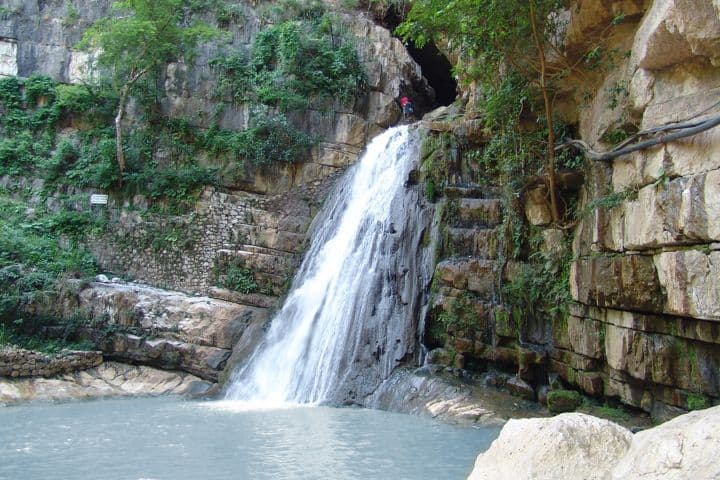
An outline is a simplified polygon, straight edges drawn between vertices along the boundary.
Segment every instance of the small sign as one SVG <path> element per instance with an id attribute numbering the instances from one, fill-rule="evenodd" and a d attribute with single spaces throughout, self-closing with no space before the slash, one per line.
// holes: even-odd
<path id="1" fill-rule="evenodd" d="M 93 205 L 107 205 L 108 201 L 108 195 L 102 194 L 91 194 L 90 199 L 90 204 Z"/>

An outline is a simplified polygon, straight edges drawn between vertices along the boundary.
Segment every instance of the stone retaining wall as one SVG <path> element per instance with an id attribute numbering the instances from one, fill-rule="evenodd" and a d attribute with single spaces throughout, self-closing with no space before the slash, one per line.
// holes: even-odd
<path id="1" fill-rule="evenodd" d="M 46 355 L 38 352 L 20 349 L 0 350 L 0 377 L 51 377 L 61 374 L 85 370 L 99 366 L 104 362 L 102 352 L 96 351 L 64 351 L 54 356 Z"/>

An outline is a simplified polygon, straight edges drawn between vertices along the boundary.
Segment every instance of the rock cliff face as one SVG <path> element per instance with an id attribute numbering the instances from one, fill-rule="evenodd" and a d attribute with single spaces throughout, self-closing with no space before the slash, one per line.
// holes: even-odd
<path id="1" fill-rule="evenodd" d="M 579 210 L 588 209 L 574 227 L 569 286 L 573 301 L 568 316 L 530 315 L 520 318 L 510 315 L 514 305 L 501 305 L 499 290 L 521 274 L 522 265 L 498 259 L 498 225 L 508 212 L 488 210 L 495 192 L 478 187 L 468 188 L 467 181 L 477 181 L 472 162 L 457 157 L 457 147 L 447 149 L 447 162 L 459 171 L 449 182 L 463 183 L 462 188 L 451 187 L 444 193 L 454 215 L 448 216 L 445 253 L 448 257 L 436 269 L 438 292 L 429 324 L 448 326 L 446 340 L 434 358 L 458 368 L 485 369 L 493 366 L 517 371 L 518 376 L 538 387 L 557 374 L 567 384 L 592 396 L 614 398 L 663 418 L 685 409 L 711 405 L 720 399 L 719 288 L 720 162 L 720 129 L 716 128 L 685 139 L 665 143 L 606 162 L 595 162 L 584 171 L 584 180 L 561 172 L 562 189 L 580 191 Z M 707 119 L 720 113 L 720 73 L 717 56 L 720 39 L 720 6 L 717 2 L 671 0 L 663 1 L 577 1 L 564 17 L 568 19 L 564 49 L 578 52 L 622 11 L 624 20 L 608 41 L 611 49 L 622 54 L 609 69 L 568 77 L 559 93 L 557 109 L 595 151 L 608 150 L 617 131 L 627 134 L 672 122 Z M 530 187 L 524 191 L 521 200 L 527 223 L 542 228 L 538 250 L 546 259 L 566 255 L 563 231 L 552 227 L 546 187 Z M 453 135 L 458 146 L 466 142 L 484 143 L 471 124 L 481 113 L 471 109 L 479 94 L 471 87 L 462 93 L 467 105 L 464 111 L 437 111 L 425 123 L 433 131 Z M 487 212 L 472 217 L 480 207 Z"/>
<path id="2" fill-rule="evenodd" d="M 162 287 L 206 294 L 213 283 L 213 269 L 231 261 L 257 270 L 270 291 L 277 294 L 285 290 L 283 285 L 294 270 L 297 254 L 303 250 L 305 232 L 336 175 L 354 161 L 368 140 L 401 117 L 397 99 L 401 93 L 431 99 L 434 93 L 422 76 L 420 68 L 409 56 L 400 41 L 365 17 L 340 13 L 339 18 L 348 34 L 354 37 L 368 80 L 368 91 L 347 106 L 336 101 L 329 111 L 307 110 L 291 120 L 309 134 L 322 139 L 307 162 L 266 171 L 248 173 L 242 178 L 223 181 L 222 191 L 207 190 L 193 213 L 155 222 L 137 214 L 148 207 L 147 199 L 140 195 L 132 201 L 109 203 L 113 219 L 112 234 L 103 236 L 91 246 L 104 267 Z M 4 4 L 0 20 L 0 74 L 26 76 L 41 72 L 60 82 L 78 83 L 88 76 L 88 53 L 74 49 L 88 25 L 109 13 L 112 1 L 72 2 L 58 0 L 30 3 L 12 0 Z M 248 127 L 249 106 L 229 103 L 217 98 L 217 77 L 209 62 L 221 52 L 220 41 L 200 46 L 192 63 L 175 62 L 168 65 L 162 79 L 161 111 L 170 118 L 181 118 L 198 128 L 207 128 L 215 118 L 213 112 L 222 104 L 222 115 L 217 119 L 218 127 L 239 130 Z M 260 13 L 245 3 L 237 2 L 242 22 L 232 22 L 225 28 L 230 39 L 223 49 L 249 49 L 263 23 Z M 144 241 L 155 231 L 168 226 L 182 230 L 184 243 L 165 249 L 149 250 Z"/>
<path id="3" fill-rule="evenodd" d="M 687 409 L 698 396 L 720 397 L 717 372 L 720 365 L 719 328 L 719 277 L 720 173 L 720 131 L 716 128 L 689 138 L 660 145 L 616 159 L 608 165 L 595 165 L 583 192 L 586 203 L 613 192 L 637 192 L 612 209 L 598 209 L 579 223 L 572 252 L 578 257 L 571 268 L 571 293 L 578 303 L 572 310 L 567 326 L 577 332 L 563 348 L 581 356 L 582 361 L 561 370 L 564 377 L 590 393 L 619 397 L 626 403 L 651 411 L 670 405 Z M 720 36 L 720 6 L 715 2 L 653 1 L 640 20 L 635 31 L 622 40 L 631 54 L 608 75 L 591 105 L 579 117 L 580 132 L 587 142 L 602 148 L 603 135 L 629 119 L 642 130 L 671 122 L 705 118 L 718 113 L 720 71 L 717 67 Z M 624 86 L 623 97 L 614 109 L 607 109 L 607 93 L 616 85 Z M 578 379 L 600 378 L 595 385 Z M 584 28 L 594 28 L 591 21 Z"/>

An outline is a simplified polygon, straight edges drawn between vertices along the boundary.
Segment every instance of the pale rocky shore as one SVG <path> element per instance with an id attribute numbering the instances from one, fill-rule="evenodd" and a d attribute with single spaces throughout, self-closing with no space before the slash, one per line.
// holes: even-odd
<path id="1" fill-rule="evenodd" d="M 136 366 L 114 362 L 106 362 L 96 367 L 81 371 L 61 375 L 50 378 L 33 377 L 21 378 L 8 378 L 0 377 L 0 405 L 8 405 L 36 401 L 65 401 L 108 397 L 131 396 L 182 395 L 201 395 L 209 389 L 211 384 L 191 374 L 173 371 L 167 371 L 145 366 Z"/>

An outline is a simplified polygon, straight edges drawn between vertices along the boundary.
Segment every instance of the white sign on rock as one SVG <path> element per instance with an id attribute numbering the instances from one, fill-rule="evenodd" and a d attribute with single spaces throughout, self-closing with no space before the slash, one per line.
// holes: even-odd
<path id="1" fill-rule="evenodd" d="M 90 204 L 93 205 L 107 205 L 108 201 L 108 195 L 102 194 L 91 194 L 90 199 Z"/>
<path id="2" fill-rule="evenodd" d="M 9 76 L 16 76 L 18 72 L 17 57 L 17 45 L 14 41 L 0 40 L 0 75 Z"/>

